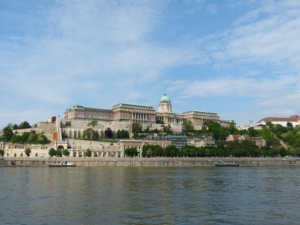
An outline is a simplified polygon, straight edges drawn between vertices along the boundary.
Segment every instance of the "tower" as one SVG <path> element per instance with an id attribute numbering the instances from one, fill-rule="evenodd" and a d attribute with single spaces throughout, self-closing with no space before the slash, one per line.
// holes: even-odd
<path id="1" fill-rule="evenodd" d="M 172 113 L 172 106 L 170 98 L 165 94 L 161 97 L 159 107 L 159 109 L 158 111 L 160 112 L 167 113 Z"/>

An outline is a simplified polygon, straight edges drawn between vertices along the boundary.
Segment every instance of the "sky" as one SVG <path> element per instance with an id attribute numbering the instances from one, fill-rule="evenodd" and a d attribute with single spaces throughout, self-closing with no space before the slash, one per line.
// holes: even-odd
<path id="1" fill-rule="evenodd" d="M 222 120 L 233 120 L 238 124 L 257 123 L 262 118 L 272 116 L 282 117 L 300 114 L 300 0 L 148 0 L 42 0 L 0 0 L 0 129 L 9 123 L 18 124 L 27 120 L 31 125 L 44 121 L 54 116 L 62 117 L 66 109 L 78 104 L 87 107 L 110 109 L 118 103 L 127 103 L 149 105 L 157 109 L 160 99 L 165 93 L 170 97 L 174 113 L 180 113 L 192 110 L 218 113 Z"/>

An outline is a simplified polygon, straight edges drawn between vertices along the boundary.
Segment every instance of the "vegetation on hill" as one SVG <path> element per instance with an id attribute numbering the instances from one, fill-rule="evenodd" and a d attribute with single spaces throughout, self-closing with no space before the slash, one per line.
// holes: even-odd
<path id="1" fill-rule="evenodd" d="M 13 132 L 13 126 L 9 125 L 7 125 L 2 131 L 2 135 L 1 140 L 5 142 L 8 142 L 22 144 L 47 144 L 51 142 L 46 138 L 46 137 L 43 132 L 37 134 L 34 130 L 32 130 L 29 132 L 25 132 L 21 135 L 18 135 L 16 131 L 16 133 Z"/>

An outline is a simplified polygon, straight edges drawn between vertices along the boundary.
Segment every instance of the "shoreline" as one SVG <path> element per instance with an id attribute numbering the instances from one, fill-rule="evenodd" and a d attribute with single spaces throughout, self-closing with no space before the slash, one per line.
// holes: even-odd
<path id="1" fill-rule="evenodd" d="M 237 162 L 241 166 L 292 166 L 290 165 L 299 166 L 300 164 L 300 158 L 287 157 L 277 158 L 249 158 L 251 157 L 239 158 L 230 157 L 224 158 L 215 157 L 199 158 L 132 158 L 94 158 L 86 157 L 82 158 L 62 157 L 47 157 L 43 158 L 11 157 L 5 157 L 2 159 L 0 159 L 0 167 L 9 167 L 24 166 L 28 167 L 45 166 L 49 167 L 49 164 L 58 164 L 64 160 L 73 162 L 77 167 L 96 166 L 101 167 L 105 166 L 122 167 L 138 167 L 145 166 L 149 167 L 174 166 L 183 166 L 187 167 L 192 166 L 215 166 L 219 159 L 228 163 Z"/>

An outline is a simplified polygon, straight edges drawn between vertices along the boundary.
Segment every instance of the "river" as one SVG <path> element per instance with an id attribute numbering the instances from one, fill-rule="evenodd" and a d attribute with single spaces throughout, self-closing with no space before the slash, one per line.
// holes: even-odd
<path id="1" fill-rule="evenodd" d="M 95 167 L 61 168 L 35 167 L 0 167 L 0 224 L 157 224 L 300 224 L 299 212 L 300 204 L 300 167 L 294 166 L 278 166 L 276 167 L 231 167 L 226 168 L 208 167 Z"/>

